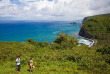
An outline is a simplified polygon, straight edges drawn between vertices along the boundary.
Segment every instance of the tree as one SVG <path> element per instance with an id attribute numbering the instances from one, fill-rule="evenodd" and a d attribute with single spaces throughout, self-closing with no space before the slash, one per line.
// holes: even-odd
<path id="1" fill-rule="evenodd" d="M 34 41 L 34 40 L 30 38 L 26 41 L 33 45 L 36 45 L 36 41 Z"/>
<path id="2" fill-rule="evenodd" d="M 55 38 L 54 43 L 57 43 L 61 45 L 59 46 L 62 46 L 64 48 L 71 48 L 75 46 L 77 46 L 78 42 L 75 38 L 74 36 L 69 36 L 66 34 L 60 33 L 59 35 L 58 33 L 56 40 Z"/>
<path id="3" fill-rule="evenodd" d="M 45 46 L 48 46 L 49 44 L 48 40 L 47 42 L 46 40 L 44 43 Z"/>

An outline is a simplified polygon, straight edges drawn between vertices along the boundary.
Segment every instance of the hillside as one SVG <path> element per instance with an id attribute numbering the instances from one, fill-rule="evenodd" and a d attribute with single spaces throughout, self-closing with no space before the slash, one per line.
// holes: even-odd
<path id="1" fill-rule="evenodd" d="M 97 40 L 98 44 L 101 45 L 105 44 L 108 45 L 110 44 L 110 14 L 102 14 L 104 15 L 99 15 L 93 16 L 85 17 L 82 23 L 80 33 L 79 31 L 79 35 L 87 38 L 91 38 Z"/>
<path id="2" fill-rule="evenodd" d="M 59 33 L 57 36 L 57 37 L 50 45 L 48 41 L 42 42 L 37 42 L 30 38 L 25 42 L 1 42 L 0 40 L 0 74 L 30 74 L 29 70 L 28 61 L 31 58 L 29 57 L 33 57 L 34 65 L 36 67 L 33 72 L 33 74 L 110 74 L 110 33 L 110 15 L 108 14 L 104 15 L 100 15 L 88 17 L 86 17 L 83 21 L 79 35 L 84 36 L 82 37 L 92 38 L 98 41 L 98 45 L 92 47 L 88 47 L 85 45 L 76 46 L 78 45 L 78 41 L 76 40 L 74 36 L 68 36 L 68 34 Z M 15 69 L 17 68 L 15 60 L 17 57 L 17 56 L 21 54 L 21 72 L 17 72 Z M 102 46 L 103 45 L 105 46 Z"/>

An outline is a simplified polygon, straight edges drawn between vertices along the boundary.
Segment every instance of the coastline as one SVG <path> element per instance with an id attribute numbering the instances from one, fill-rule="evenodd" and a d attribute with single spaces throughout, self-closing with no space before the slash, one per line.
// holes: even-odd
<path id="1" fill-rule="evenodd" d="M 95 43 L 96 42 L 92 39 L 86 38 L 79 35 L 78 34 L 79 40 L 78 38 L 79 44 L 80 45 L 81 44 L 85 44 L 89 47 L 92 47 Z"/>

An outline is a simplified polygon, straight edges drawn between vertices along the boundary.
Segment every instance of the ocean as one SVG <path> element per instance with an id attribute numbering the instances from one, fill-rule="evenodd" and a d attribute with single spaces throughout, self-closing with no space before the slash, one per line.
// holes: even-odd
<path id="1" fill-rule="evenodd" d="M 80 21 L 77 21 L 77 24 L 70 24 L 70 21 L 36 21 L 38 22 L 34 21 L 0 21 L 0 41 L 7 41 L 11 42 L 12 41 L 23 42 L 27 41 L 27 39 L 31 38 L 38 42 L 42 41 L 45 42 L 43 41 L 48 41 L 49 43 L 54 41 L 55 39 L 56 37 L 57 39 L 57 33 L 58 35 L 59 31 L 65 33 L 66 33 L 71 36 L 77 35 L 79 33 L 80 27 L 79 27 L 81 23 Z"/>

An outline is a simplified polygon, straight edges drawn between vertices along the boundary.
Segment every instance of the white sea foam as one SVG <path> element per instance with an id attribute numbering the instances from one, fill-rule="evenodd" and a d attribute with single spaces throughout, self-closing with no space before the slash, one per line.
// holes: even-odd
<path id="1" fill-rule="evenodd" d="M 58 34 L 58 31 L 54 31 L 56 32 L 53 32 L 53 34 Z"/>
<path id="2" fill-rule="evenodd" d="M 78 47 L 80 45 L 86 44 L 89 48 L 90 47 L 94 44 L 94 40 L 86 38 L 80 36 L 78 37 L 77 38 L 79 43 Z"/>

